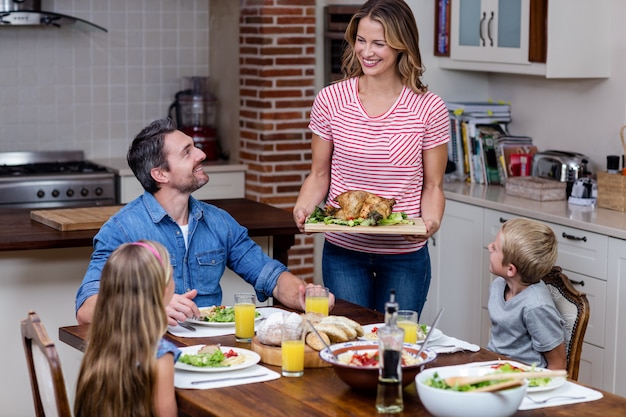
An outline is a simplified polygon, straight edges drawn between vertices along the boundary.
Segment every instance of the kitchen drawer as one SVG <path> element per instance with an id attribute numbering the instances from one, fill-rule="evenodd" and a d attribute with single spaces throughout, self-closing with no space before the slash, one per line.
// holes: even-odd
<path id="1" fill-rule="evenodd" d="M 575 271 L 578 273 L 605 280 L 607 279 L 607 262 L 608 240 L 607 236 L 564 226 L 548 223 L 554 231 L 557 237 L 559 243 L 557 264 L 564 269 Z"/>
<path id="2" fill-rule="evenodd" d="M 606 295 L 606 281 L 583 275 L 577 273 L 563 268 L 563 273 L 565 273 L 572 282 L 577 290 L 586 294 L 590 305 L 590 315 L 584 339 L 584 341 L 599 347 L 605 347 L 605 308 L 607 296 Z"/>
<path id="3" fill-rule="evenodd" d="M 485 209 L 483 216 L 484 225 L 483 234 L 483 245 L 485 248 L 494 241 L 496 236 L 499 231 L 502 224 L 506 221 L 517 216 L 512 214 L 488 209 Z"/>

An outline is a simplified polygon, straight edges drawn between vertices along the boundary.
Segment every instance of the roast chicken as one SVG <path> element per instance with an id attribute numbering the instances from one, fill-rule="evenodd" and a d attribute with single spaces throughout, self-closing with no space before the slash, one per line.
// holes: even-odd
<path id="1" fill-rule="evenodd" d="M 356 219 L 356 218 L 371 219 L 376 222 L 391 215 L 393 206 L 395 203 L 395 199 L 389 199 L 381 197 L 375 194 L 360 190 L 346 191 L 335 198 L 340 206 L 340 208 L 331 213 L 334 217 L 345 220 Z"/>

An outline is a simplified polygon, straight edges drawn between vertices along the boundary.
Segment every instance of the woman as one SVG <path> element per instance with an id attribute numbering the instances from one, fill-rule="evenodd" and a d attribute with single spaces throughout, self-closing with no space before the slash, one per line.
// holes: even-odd
<path id="1" fill-rule="evenodd" d="M 165 307 L 172 298 L 174 291 L 169 253 L 161 244 L 150 240 L 124 244 L 112 253 L 103 268 L 99 293 L 88 337 L 88 344 L 80 367 L 74 409 L 75 417 L 101 416 L 106 417 L 128 416 L 139 417 L 177 417 L 177 409 L 174 387 L 174 364 L 181 352 L 171 343 L 161 338 L 167 330 L 167 317 Z"/>
<path id="2" fill-rule="evenodd" d="M 393 211 L 425 219 L 427 236 L 376 235 L 341 233 L 327 233 L 322 262 L 324 284 L 339 298 L 382 311 L 390 289 L 397 288 L 397 300 L 402 308 L 421 312 L 425 302 L 431 275 L 427 239 L 438 230 L 443 215 L 445 200 L 442 186 L 447 160 L 447 143 L 449 139 L 449 118 L 445 103 L 420 81 L 423 70 L 418 44 L 418 31 L 412 11 L 403 0 L 370 0 L 354 15 L 345 33 L 347 44 L 342 63 L 343 80 L 321 90 L 314 101 L 309 127 L 313 131 L 311 172 L 303 183 L 293 214 L 298 227 L 303 231 L 305 220 L 326 197 L 326 204 L 338 207 L 335 198 L 344 191 L 364 190 L 396 201 Z"/>

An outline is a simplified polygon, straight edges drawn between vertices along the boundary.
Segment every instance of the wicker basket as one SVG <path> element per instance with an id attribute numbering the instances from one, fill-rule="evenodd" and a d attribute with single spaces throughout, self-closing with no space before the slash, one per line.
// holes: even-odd
<path id="1" fill-rule="evenodd" d="M 524 177 L 508 177 L 505 184 L 505 193 L 509 195 L 517 196 L 540 201 L 553 201 L 566 199 L 566 183 L 554 180 L 535 177 Z"/>
<path id="2" fill-rule="evenodd" d="M 597 179 L 598 189 L 597 202 L 597 206 L 603 208 L 620 211 L 626 211 L 626 176 L 619 174 L 610 174 L 606 172 L 598 172 Z"/>

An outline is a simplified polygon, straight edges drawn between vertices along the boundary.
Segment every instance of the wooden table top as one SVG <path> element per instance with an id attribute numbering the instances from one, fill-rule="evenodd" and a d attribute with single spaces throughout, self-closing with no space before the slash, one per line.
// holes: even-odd
<path id="1" fill-rule="evenodd" d="M 249 417 L 253 415 L 286 416 L 298 416 L 369 417 L 376 414 L 375 407 L 375 396 L 354 391 L 336 376 L 332 368 L 306 368 L 303 377 L 297 378 L 282 377 L 276 380 L 215 389 L 198 390 L 176 389 L 178 406 L 183 415 L 196 416 L 234 416 Z M 522 411 L 518 411 L 514 416 L 596 416 L 600 417 L 623 416 L 626 412 L 626 399 L 610 393 L 602 391 L 604 397 L 597 401 Z M 348 316 L 362 324 L 380 323 L 383 319 L 382 314 L 338 299 L 332 314 Z M 498 355 L 485 349 L 475 352 L 460 352 L 449 354 L 440 354 L 432 366 L 443 366 L 498 359 Z M 404 411 L 396 416 L 431 416 L 421 404 L 414 383 L 404 390 Z M 63 327 L 59 329 L 59 340 L 81 350 L 87 335 L 88 325 Z M 180 346 L 187 346 L 205 343 L 220 343 L 227 346 L 249 347 L 249 345 L 236 343 L 233 335 L 208 338 L 187 338 L 175 337 L 168 333 L 167 337 Z M 280 373 L 280 367 L 264 365 L 271 369 Z"/>
<path id="2" fill-rule="evenodd" d="M 30 219 L 30 209 L 0 209 L 0 251 L 6 251 L 44 249 L 92 246 L 92 240 L 98 230 L 91 230 L 63 232 Z M 223 209 L 230 213 L 241 225 L 247 228 L 250 236 L 280 236 L 291 240 L 291 244 L 293 244 L 294 235 L 299 233 L 292 216 L 291 212 L 265 204 L 242 198 L 232 199 L 206 200 L 207 202 Z"/>

